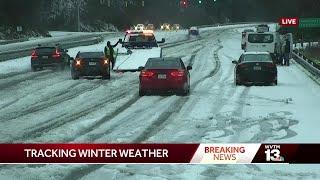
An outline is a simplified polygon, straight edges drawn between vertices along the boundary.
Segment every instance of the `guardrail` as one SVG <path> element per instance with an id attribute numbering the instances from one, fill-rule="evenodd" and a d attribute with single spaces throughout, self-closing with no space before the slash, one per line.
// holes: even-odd
<path id="1" fill-rule="evenodd" d="M 75 47 L 80 46 L 85 46 L 90 45 L 97 44 L 103 41 L 103 38 L 101 37 L 92 37 L 94 38 L 90 38 L 81 40 L 72 41 L 68 42 L 63 42 L 59 43 L 61 47 L 65 48 L 66 49 Z M 10 51 L 0 52 L 0 61 L 5 61 L 11 59 L 22 57 L 30 55 L 33 48 L 33 47 L 31 48 L 27 48 L 15 50 Z"/>
<path id="2" fill-rule="evenodd" d="M 320 77 L 320 71 L 317 66 L 316 68 L 312 62 L 308 62 L 308 60 L 303 58 L 304 57 L 301 57 L 297 54 L 296 53 L 292 53 L 293 55 L 294 60 L 302 66 L 312 74 L 315 76 Z"/>
<path id="3" fill-rule="evenodd" d="M 18 39 L 8 40 L 0 41 L 0 45 L 6 45 L 7 44 L 21 42 L 28 41 L 28 38 L 22 38 Z"/>

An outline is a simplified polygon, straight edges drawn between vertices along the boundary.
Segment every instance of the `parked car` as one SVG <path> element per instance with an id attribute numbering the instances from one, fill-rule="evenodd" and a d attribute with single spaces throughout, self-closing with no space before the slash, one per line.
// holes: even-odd
<path id="1" fill-rule="evenodd" d="M 233 61 L 234 64 L 236 64 L 234 72 L 235 76 L 234 75 L 234 80 L 236 85 L 249 84 L 273 84 L 277 85 L 278 84 L 277 73 L 277 68 L 276 64 L 272 61 L 272 58 L 269 52 L 247 52 L 243 54 L 242 54 L 239 59 L 238 61 Z"/>

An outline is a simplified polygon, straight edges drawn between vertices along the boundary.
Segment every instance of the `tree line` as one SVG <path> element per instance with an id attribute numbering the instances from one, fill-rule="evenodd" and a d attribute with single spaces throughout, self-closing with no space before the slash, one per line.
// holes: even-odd
<path id="1" fill-rule="evenodd" d="M 101 22 L 113 24 L 121 29 L 133 24 L 140 23 L 151 23 L 158 25 L 165 22 L 172 23 L 178 23 L 186 27 L 194 25 L 221 23 L 228 21 L 234 22 L 255 21 L 277 21 L 279 17 L 287 16 L 290 17 L 316 17 L 320 15 L 320 0 L 221 0 L 202 0 L 200 4 L 198 0 L 187 0 L 189 5 L 185 8 L 180 7 L 180 0 L 84 0 L 30 0 L 26 1 L 18 0 L 0 0 L 0 26 L 21 26 L 34 28 L 44 30 L 50 29 L 69 30 L 76 30 L 77 24 L 77 14 L 79 5 L 81 24 L 94 25 Z"/>

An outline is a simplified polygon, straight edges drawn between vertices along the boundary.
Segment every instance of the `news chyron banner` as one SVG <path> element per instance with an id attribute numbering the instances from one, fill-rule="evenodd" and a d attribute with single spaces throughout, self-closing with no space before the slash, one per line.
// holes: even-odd
<path id="1" fill-rule="evenodd" d="M 320 144 L 0 144 L 0 164 L 72 164 L 76 163 L 93 164 L 104 164 L 139 163 L 146 164 L 150 163 L 157 164 L 210 164 L 240 164 L 263 163 L 283 163 L 287 164 L 296 163 L 320 163 Z"/>

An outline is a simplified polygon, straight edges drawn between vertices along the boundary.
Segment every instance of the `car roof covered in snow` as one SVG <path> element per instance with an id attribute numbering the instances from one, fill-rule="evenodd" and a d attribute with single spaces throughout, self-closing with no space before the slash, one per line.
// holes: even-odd
<path id="1" fill-rule="evenodd" d="M 190 30 L 198 30 L 198 28 L 196 27 L 190 27 Z"/>

